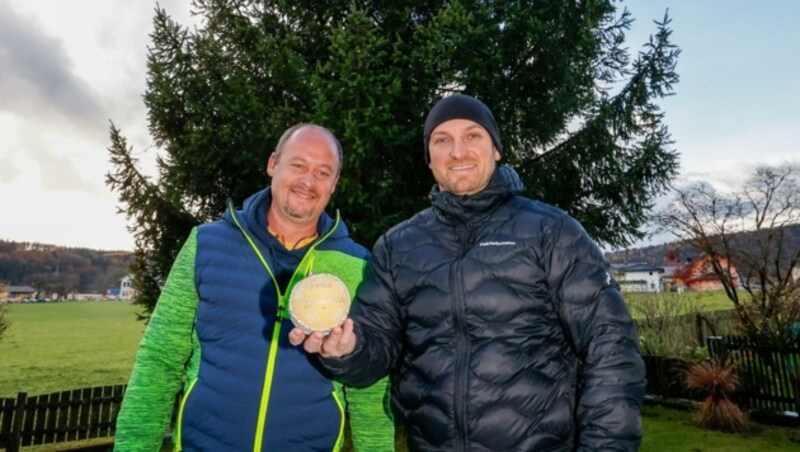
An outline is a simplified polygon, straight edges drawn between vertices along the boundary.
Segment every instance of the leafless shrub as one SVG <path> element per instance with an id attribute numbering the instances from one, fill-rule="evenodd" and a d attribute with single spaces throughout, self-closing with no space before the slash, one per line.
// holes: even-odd
<path id="1" fill-rule="evenodd" d="M 697 344 L 694 317 L 699 311 L 698 303 L 694 298 L 672 293 L 658 293 L 638 300 L 630 305 L 632 314 L 636 320 L 642 352 L 649 355 L 684 357 L 688 355 L 696 355 L 703 344 Z"/>

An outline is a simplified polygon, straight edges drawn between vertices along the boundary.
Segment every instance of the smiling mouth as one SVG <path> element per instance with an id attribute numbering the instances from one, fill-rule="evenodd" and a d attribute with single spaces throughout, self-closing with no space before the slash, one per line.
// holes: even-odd
<path id="1" fill-rule="evenodd" d="M 452 171 L 466 171 L 474 169 L 477 166 L 474 164 L 464 164 L 460 165 L 455 165 L 448 168 Z"/>
<path id="2" fill-rule="evenodd" d="M 312 200 L 316 198 L 316 196 L 312 193 L 299 191 L 297 190 L 292 190 L 292 192 L 291 193 L 305 200 Z"/>

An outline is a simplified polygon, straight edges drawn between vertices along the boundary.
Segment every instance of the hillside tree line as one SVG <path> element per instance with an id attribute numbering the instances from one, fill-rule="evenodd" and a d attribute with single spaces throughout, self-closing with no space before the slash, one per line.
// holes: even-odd
<path id="1" fill-rule="evenodd" d="M 41 292 L 54 293 L 63 299 L 70 293 L 103 293 L 110 288 L 118 287 L 123 276 L 130 273 L 134 256 L 130 253 L 112 253 L 82 248 L 69 248 L 50 245 L 0 240 L 0 282 L 19 286 L 28 285 Z"/>

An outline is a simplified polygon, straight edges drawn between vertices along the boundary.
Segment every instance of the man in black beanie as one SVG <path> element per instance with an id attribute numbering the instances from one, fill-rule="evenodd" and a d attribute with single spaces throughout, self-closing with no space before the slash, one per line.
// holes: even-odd
<path id="1" fill-rule="evenodd" d="M 645 388 L 645 375 L 632 320 L 600 250 L 576 221 L 557 208 L 521 196 L 522 184 L 514 169 L 497 163 L 503 150 L 498 126 L 489 108 L 476 98 L 458 94 L 441 99 L 430 111 L 424 125 L 425 157 L 436 181 L 430 196 L 432 206 L 389 230 L 376 242 L 364 282 L 358 292 L 351 318 L 327 336 L 315 333 L 309 337 L 297 328 L 290 333 L 290 342 L 318 355 L 320 364 L 339 380 L 354 386 L 368 385 L 388 373 L 392 378 L 392 407 L 397 423 L 405 425 L 409 450 L 502 451 L 637 450 L 642 436 L 640 411 Z"/>

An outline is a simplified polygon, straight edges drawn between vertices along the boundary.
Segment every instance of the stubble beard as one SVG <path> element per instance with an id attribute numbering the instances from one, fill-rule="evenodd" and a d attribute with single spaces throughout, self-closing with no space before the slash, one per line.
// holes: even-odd
<path id="1" fill-rule="evenodd" d="M 284 212 L 288 217 L 293 218 L 299 220 L 303 220 L 310 219 L 313 213 L 311 209 L 303 209 L 303 210 L 296 208 L 290 204 L 287 204 L 284 208 Z"/>
<path id="2" fill-rule="evenodd" d="M 286 201 L 283 206 L 283 212 L 289 217 L 298 220 L 308 220 L 312 219 L 314 212 L 313 206 L 304 207 L 300 207 L 293 202 L 292 196 L 298 196 L 290 191 L 288 194 Z M 316 196 L 316 193 L 308 193 L 312 196 Z M 308 200 L 308 202 L 313 202 L 313 200 Z"/>

